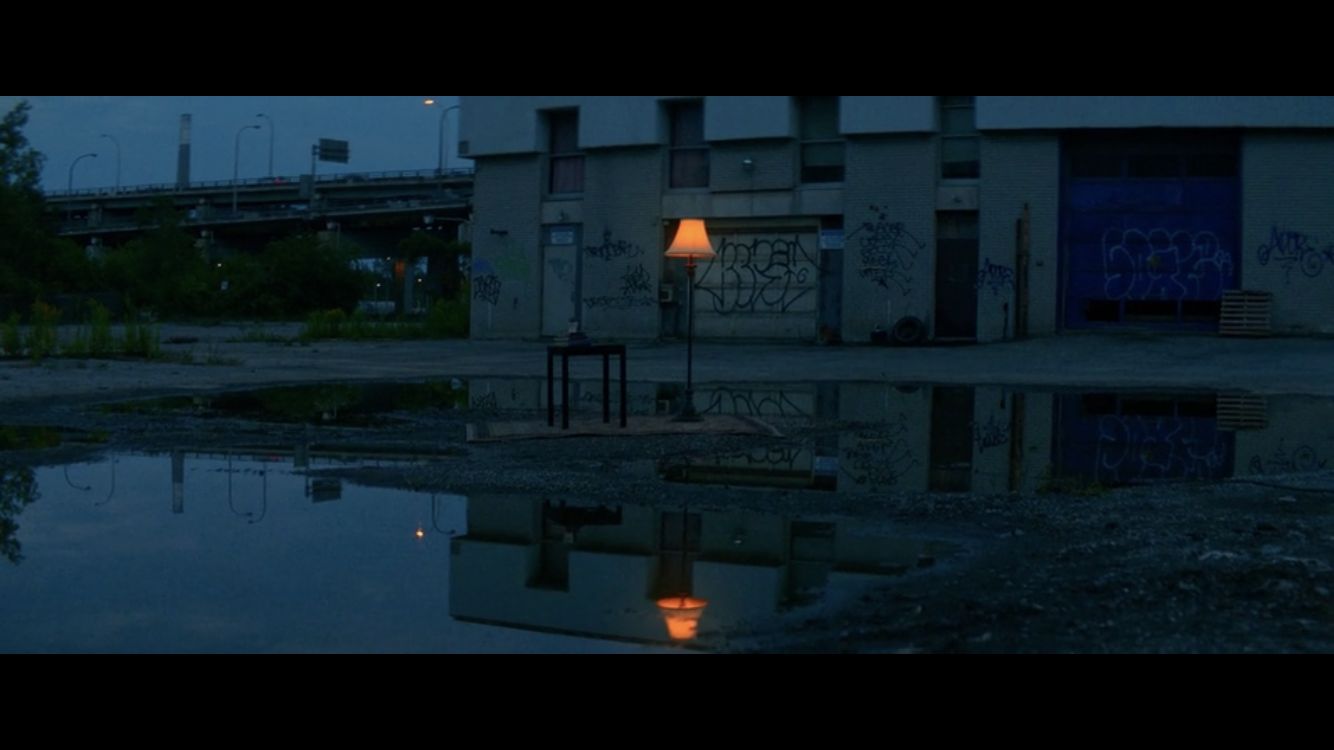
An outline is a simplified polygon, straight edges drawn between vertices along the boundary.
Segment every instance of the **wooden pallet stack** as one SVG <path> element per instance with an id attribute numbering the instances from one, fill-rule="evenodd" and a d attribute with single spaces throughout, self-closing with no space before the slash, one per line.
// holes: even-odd
<path id="1" fill-rule="evenodd" d="M 1231 430 L 1247 430 L 1264 429 L 1268 426 L 1267 417 L 1267 399 L 1261 395 L 1220 393 L 1216 398 L 1216 415 L 1218 429 Z"/>
<path id="2" fill-rule="evenodd" d="M 1271 332 L 1270 321 L 1272 301 L 1272 294 L 1268 292 L 1233 290 L 1222 293 L 1219 334 L 1225 336 L 1243 336 L 1260 337 L 1269 336 Z"/>

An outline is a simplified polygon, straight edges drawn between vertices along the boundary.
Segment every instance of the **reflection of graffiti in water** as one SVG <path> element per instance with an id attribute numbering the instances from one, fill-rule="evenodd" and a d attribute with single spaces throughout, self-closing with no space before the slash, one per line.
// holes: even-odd
<path id="1" fill-rule="evenodd" d="M 1258 455 L 1253 456 L 1249 464 L 1249 472 L 1256 474 L 1279 474 L 1317 471 L 1326 467 L 1327 462 L 1319 457 L 1310 445 L 1300 445 L 1290 451 L 1286 449 L 1284 440 L 1280 439 L 1277 449 L 1266 459 Z"/>
<path id="2" fill-rule="evenodd" d="M 875 489 L 895 486 L 908 470 L 922 463 L 915 457 L 907 440 L 906 414 L 899 414 L 900 423 L 872 429 L 860 430 L 854 434 L 854 443 L 843 451 L 839 470 L 860 488 Z"/>
<path id="3" fill-rule="evenodd" d="M 1234 271 L 1232 257 L 1222 246 L 1217 235 L 1208 231 L 1194 232 L 1156 228 L 1148 230 L 1112 228 L 1103 232 L 1102 245 L 1105 278 L 1104 293 L 1110 299 L 1157 300 L 1200 299 L 1218 299 L 1223 291 L 1234 286 Z"/>
<path id="4" fill-rule="evenodd" d="M 981 425 L 974 423 L 974 441 L 980 455 L 988 448 L 992 448 L 1007 444 L 1010 439 L 1010 426 L 1007 420 L 997 420 L 994 414 L 988 416 L 987 422 Z"/>
<path id="5" fill-rule="evenodd" d="M 1154 417 L 1105 415 L 1100 418 L 1095 466 L 1096 480 L 1112 484 L 1161 479 L 1212 479 L 1221 478 L 1228 464 L 1230 447 L 1212 420 L 1172 417 Z"/>
<path id="6" fill-rule="evenodd" d="M 861 266 L 858 272 L 861 277 L 870 279 L 884 289 L 897 288 L 900 293 L 906 294 L 911 291 L 913 280 L 910 272 L 919 253 L 926 248 L 925 244 L 907 231 L 901 222 L 889 222 L 887 212 L 873 204 L 869 209 L 877 215 L 876 220 L 864 222 L 854 234 L 861 234 L 858 239 Z"/>
<path id="7" fill-rule="evenodd" d="M 800 299 L 815 290 L 810 281 L 814 279 L 818 270 L 818 260 L 803 247 L 798 236 L 793 235 L 791 239 L 779 238 L 757 239 L 750 244 L 739 243 L 726 236 L 719 241 L 716 257 L 703 267 L 696 288 L 711 300 L 713 312 L 721 314 L 768 312 L 785 312 Z"/>
<path id="8" fill-rule="evenodd" d="M 1269 242 L 1260 246 L 1257 251 L 1257 259 L 1261 265 L 1267 265 L 1271 259 L 1285 271 L 1285 283 L 1290 283 L 1292 269 L 1298 266 L 1306 277 L 1320 276 L 1327 262 L 1334 265 L 1334 243 L 1321 247 L 1315 238 L 1299 232 L 1280 230 L 1278 226 L 1272 226 Z"/>
<path id="9" fill-rule="evenodd" d="M 781 469 L 793 469 L 798 467 L 799 463 L 798 459 L 809 456 L 808 449 L 792 446 L 775 446 L 753 451 L 718 455 L 715 460 L 719 465 Z M 808 458 L 802 465 L 808 468 L 810 462 Z"/>
<path id="10" fill-rule="evenodd" d="M 495 413 L 499 411 L 498 402 L 495 392 L 489 392 L 478 396 L 472 401 L 472 408 L 481 412 L 488 413 Z"/>
<path id="11" fill-rule="evenodd" d="M 737 390 L 721 388 L 711 391 L 708 403 L 700 412 L 718 414 L 737 414 L 749 416 L 787 416 L 806 417 L 810 415 L 783 391 L 755 390 Z"/>

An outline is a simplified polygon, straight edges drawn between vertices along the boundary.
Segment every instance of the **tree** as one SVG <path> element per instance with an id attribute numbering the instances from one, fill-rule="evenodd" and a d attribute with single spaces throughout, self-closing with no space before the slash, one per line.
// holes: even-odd
<path id="1" fill-rule="evenodd" d="M 23 191 L 35 194 L 39 191 L 39 179 L 45 156 L 30 147 L 21 129 L 27 124 L 30 104 L 25 100 L 19 102 L 0 122 L 0 188 Z"/>
<path id="2" fill-rule="evenodd" d="M 22 130 L 28 119 L 29 104 L 22 100 L 0 120 L 0 253 L 0 293 L 13 309 L 25 309 L 44 291 L 78 285 L 86 276 L 86 263 L 72 255 L 69 244 L 58 240 L 46 224 L 39 184 L 43 155 L 31 148 Z M 59 278 L 53 275 L 70 270 L 71 262 L 76 268 L 74 275 L 81 278 Z"/>

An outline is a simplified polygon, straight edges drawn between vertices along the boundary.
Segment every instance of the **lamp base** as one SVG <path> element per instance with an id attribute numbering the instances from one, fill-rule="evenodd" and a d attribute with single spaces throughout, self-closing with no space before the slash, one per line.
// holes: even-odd
<path id="1" fill-rule="evenodd" d="M 693 393 L 690 389 L 685 392 L 684 401 L 681 410 L 671 421 L 676 422 L 700 422 L 703 418 L 696 410 L 693 403 Z"/>

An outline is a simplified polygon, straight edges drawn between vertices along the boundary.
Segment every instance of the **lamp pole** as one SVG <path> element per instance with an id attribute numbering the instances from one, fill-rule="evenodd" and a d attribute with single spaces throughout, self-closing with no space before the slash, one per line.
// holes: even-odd
<path id="1" fill-rule="evenodd" d="M 101 138 L 105 138 L 111 141 L 115 147 L 116 157 L 116 174 L 114 194 L 118 194 L 120 190 L 121 166 L 121 150 L 117 139 L 110 135 L 105 133 L 100 135 Z"/>
<path id="2" fill-rule="evenodd" d="M 268 172 L 268 176 L 271 181 L 274 176 L 273 162 L 274 150 L 274 128 L 272 119 L 266 114 L 260 113 L 255 116 L 264 119 L 268 125 L 269 135 Z"/>
<path id="3" fill-rule="evenodd" d="M 454 110 L 458 110 L 461 106 L 456 104 L 443 109 L 439 122 L 439 133 L 438 138 L 439 144 L 438 155 L 437 174 L 443 174 L 447 164 L 445 138 L 445 129 L 446 119 L 449 112 Z M 423 103 L 427 106 L 432 106 L 436 103 L 434 99 L 426 99 Z"/>
<path id="4" fill-rule="evenodd" d="M 89 152 L 78 156 L 71 164 L 69 170 L 67 186 L 67 193 L 72 194 L 73 178 L 75 166 L 83 159 L 89 157 L 96 158 L 97 154 L 93 152 Z M 67 222 L 72 224 L 74 211 L 73 202 L 71 199 L 67 213 Z"/>
<path id="5" fill-rule="evenodd" d="M 239 165 L 239 140 L 241 135 L 245 130 L 252 129 L 260 129 L 261 126 L 252 124 L 240 127 L 237 132 L 235 138 L 234 161 L 234 171 L 232 185 L 233 189 L 232 212 L 234 215 L 238 210 L 238 187 Z"/>
<path id="6" fill-rule="evenodd" d="M 73 178 L 75 167 L 82 159 L 91 157 L 96 158 L 98 153 L 90 152 L 78 156 L 71 164 L 69 170 L 67 186 L 67 191 L 72 193 Z"/>

